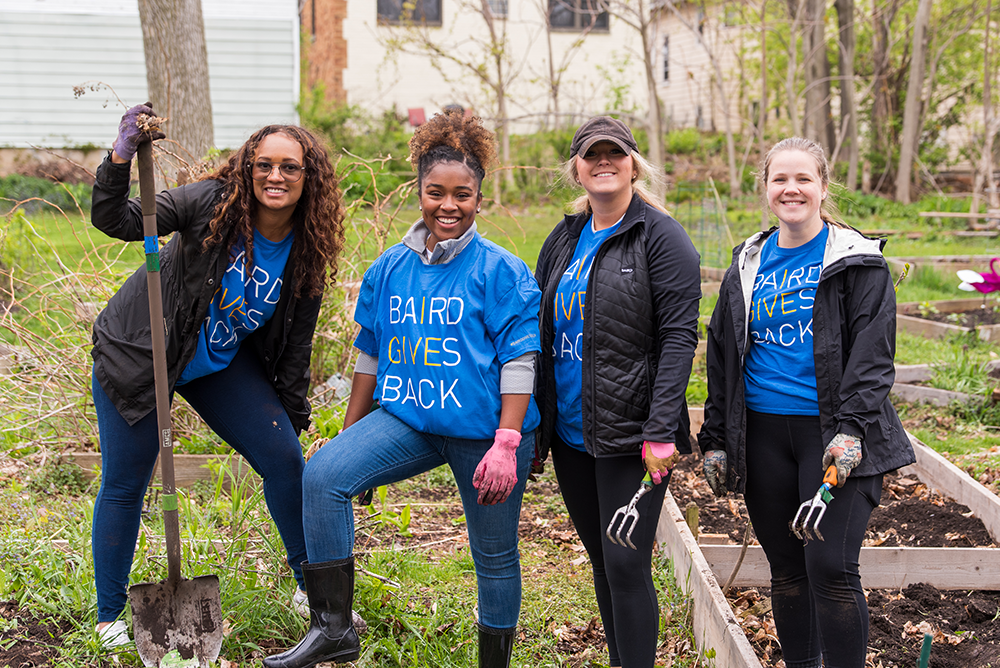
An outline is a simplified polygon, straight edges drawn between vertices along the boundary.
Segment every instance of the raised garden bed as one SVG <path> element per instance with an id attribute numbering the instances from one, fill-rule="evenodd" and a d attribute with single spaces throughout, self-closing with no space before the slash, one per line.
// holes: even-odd
<path id="1" fill-rule="evenodd" d="M 991 590 L 1000 590 L 1000 550 L 995 546 L 1000 532 L 1000 499 L 936 453 L 912 438 L 917 453 L 918 463 L 886 478 L 881 508 L 874 512 L 861 558 L 862 581 L 869 594 L 872 627 L 869 649 L 877 654 L 871 666 L 915 666 L 924 629 L 936 636 L 931 666 L 983 667 L 1000 655 L 1000 632 L 995 638 L 991 626 L 979 619 L 992 610 L 990 620 L 1000 613 L 1000 593 Z M 718 654 L 716 666 L 774 666 L 780 657 L 772 623 L 766 615 L 747 614 L 753 605 L 766 598 L 770 570 L 759 546 L 750 545 L 735 579 L 731 605 L 723 604 L 721 586 L 729 579 L 740 551 L 747 515 L 740 498 L 715 499 L 700 473 L 700 458 L 691 457 L 676 469 L 657 538 L 674 559 L 679 578 L 686 579 L 695 603 L 695 635 L 704 648 L 714 648 Z M 699 507 L 699 539 L 692 534 L 680 507 L 693 503 Z M 756 651 L 752 659 L 747 659 L 747 646 Z M 964 616 L 947 613 L 964 609 Z M 922 597 L 921 592 L 932 592 L 931 598 Z"/>
<path id="2" fill-rule="evenodd" d="M 943 338 L 953 334 L 967 334 L 975 331 L 980 340 L 993 341 L 1000 339 L 1000 312 L 993 308 L 997 300 L 976 298 L 922 302 L 897 303 L 897 329 L 931 338 Z"/>

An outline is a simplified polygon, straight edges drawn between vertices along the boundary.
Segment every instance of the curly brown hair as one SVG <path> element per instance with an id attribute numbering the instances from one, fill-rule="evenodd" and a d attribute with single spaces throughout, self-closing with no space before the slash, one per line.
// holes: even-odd
<path id="1" fill-rule="evenodd" d="M 295 295 L 320 296 L 328 279 L 331 285 L 335 282 L 338 257 L 344 245 L 344 208 L 338 179 L 325 147 L 313 134 L 301 127 L 290 125 L 268 125 L 255 132 L 218 170 L 201 178 L 221 181 L 224 185 L 223 198 L 217 206 L 210 224 L 210 232 L 204 243 L 206 249 L 223 243 L 229 251 L 241 237 L 244 242 L 248 266 L 251 262 L 258 202 L 254 194 L 251 166 L 261 141 L 268 135 L 279 133 L 286 135 L 299 143 L 303 150 L 304 184 L 302 194 L 292 216 L 295 237 L 291 253 L 294 261 L 294 277 Z"/>
<path id="2" fill-rule="evenodd" d="M 495 135 L 482 125 L 482 120 L 475 116 L 465 116 L 461 109 L 449 109 L 436 115 L 428 122 L 418 127 L 409 141 L 410 161 L 417 173 L 418 179 L 418 193 L 421 192 L 423 178 L 434 166 L 442 162 L 458 162 L 467 166 L 475 175 L 480 189 L 488 167 L 492 165 L 496 158 Z"/>

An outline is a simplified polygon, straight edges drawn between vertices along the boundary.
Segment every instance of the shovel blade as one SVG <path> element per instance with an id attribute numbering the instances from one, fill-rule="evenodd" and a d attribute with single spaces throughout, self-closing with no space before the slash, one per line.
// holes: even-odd
<path id="1" fill-rule="evenodd" d="M 206 575 L 189 580 L 181 579 L 177 581 L 166 580 L 159 582 L 133 585 L 128 592 L 132 612 L 134 638 L 137 651 L 145 666 L 159 667 L 162 659 L 174 649 L 183 660 L 197 659 L 201 668 L 205 668 L 218 658 L 223 640 L 223 629 L 218 576 Z"/>

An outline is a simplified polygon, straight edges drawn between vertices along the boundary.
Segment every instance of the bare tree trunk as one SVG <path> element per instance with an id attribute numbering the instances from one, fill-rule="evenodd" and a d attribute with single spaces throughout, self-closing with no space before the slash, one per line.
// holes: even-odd
<path id="1" fill-rule="evenodd" d="M 885 157 L 886 170 L 892 153 L 892 133 L 891 129 L 892 99 L 888 84 L 889 42 L 889 29 L 898 8 L 897 0 L 880 0 L 885 3 L 881 6 L 879 0 L 872 0 L 873 44 L 872 49 L 873 71 L 872 77 L 873 81 L 872 138 L 875 151 Z"/>
<path id="2" fill-rule="evenodd" d="M 200 160 L 214 143 L 214 136 L 207 55 L 201 0 L 138 0 L 142 30 L 147 78 L 150 99 L 156 112 L 169 119 L 164 128 L 168 138 L 177 142 L 183 150 L 176 152 L 191 162 Z"/>
<path id="3" fill-rule="evenodd" d="M 657 87 L 656 72 L 653 61 L 653 49 L 651 32 L 653 27 L 653 15 L 647 12 L 644 0 L 640 0 L 638 14 L 642 27 L 640 31 L 644 58 L 644 62 L 648 94 L 649 160 L 657 170 L 662 170 L 664 165 L 665 141 L 662 113 L 662 106 Z M 653 193 L 659 202 L 664 201 L 666 193 L 663 188 L 657 188 L 662 191 Z M 663 181 L 657 179 L 657 184 Z"/>
<path id="4" fill-rule="evenodd" d="M 796 76 L 798 65 L 797 35 L 802 16 L 805 0 L 787 0 L 787 6 L 791 23 L 789 28 L 788 47 L 788 62 L 785 81 L 785 89 L 790 127 L 790 134 L 795 135 L 800 134 L 802 130 L 798 114 L 798 97 L 795 90 Z"/>
<path id="5" fill-rule="evenodd" d="M 830 104 L 831 94 L 829 61 L 826 51 L 824 17 L 826 4 L 824 0 L 806 0 L 806 20 L 803 32 L 803 47 L 805 71 L 805 96 L 806 100 L 804 134 L 824 147 L 828 155 L 832 151 L 835 141 L 833 134 L 832 116 Z"/>
<path id="6" fill-rule="evenodd" d="M 849 190 L 856 190 L 858 181 L 859 153 L 859 142 L 857 118 L 858 114 L 855 99 L 854 62 L 856 43 L 854 28 L 854 0 L 834 0 L 838 15 L 839 37 L 839 66 L 841 78 L 841 116 L 847 118 L 847 137 L 845 141 L 848 151 L 848 172 L 845 186 Z"/>
<path id="7" fill-rule="evenodd" d="M 765 143 L 765 131 L 767 115 L 767 71 L 766 14 L 767 0 L 762 0 L 760 12 L 760 29 L 761 59 L 760 63 L 761 75 L 761 96 L 758 123 L 758 144 L 759 160 L 764 161 L 766 148 Z M 766 209 L 762 206 L 761 219 L 761 230 L 765 231 L 768 227 L 769 216 Z M 764 196 L 764 192 L 759 192 L 760 197 Z M 763 186 L 759 184 L 758 189 L 762 190 Z"/>
<path id="8" fill-rule="evenodd" d="M 900 145 L 900 152 L 896 178 L 896 200 L 908 205 L 911 200 L 912 165 L 919 148 L 918 129 L 926 63 L 926 51 L 929 25 L 932 6 L 932 0 L 919 0 L 912 33 L 911 61 L 904 109 L 902 139 Z"/>
<path id="9" fill-rule="evenodd" d="M 993 107 L 992 94 L 992 80 L 994 75 L 991 71 L 990 58 L 990 29 L 992 4 L 991 0 L 987 0 L 985 33 L 984 40 L 984 72 L 983 95 L 984 117 L 984 143 L 982 155 L 982 171 L 985 181 L 989 209 L 1000 209 L 1000 194 L 998 190 L 993 167 L 993 146 L 995 137 L 1000 130 L 1000 118 Z"/>
<path id="10" fill-rule="evenodd" d="M 507 111 L 507 102 L 505 72 L 505 48 L 493 48 L 491 50 L 497 85 L 493 88 L 497 99 L 497 109 L 499 118 L 497 120 L 501 153 L 500 157 L 501 167 L 506 168 L 503 172 L 503 182 L 507 187 L 512 189 L 514 185 L 513 173 L 510 168 L 510 146 L 509 117 Z M 507 45 L 505 26 L 501 35 L 497 35 L 497 26 L 491 9 L 488 0 L 481 0 L 481 13 L 488 27 L 491 45 Z M 497 204 L 501 203 L 499 197 L 500 193 L 498 189 L 497 194 Z"/>

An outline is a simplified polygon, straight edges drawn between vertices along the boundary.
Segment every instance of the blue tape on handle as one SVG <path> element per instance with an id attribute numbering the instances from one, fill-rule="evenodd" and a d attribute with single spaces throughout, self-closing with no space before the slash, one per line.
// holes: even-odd
<path id="1" fill-rule="evenodd" d="M 159 252 L 158 237 L 154 236 L 144 236 L 144 246 L 145 254 L 153 254 Z"/>

